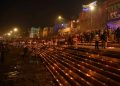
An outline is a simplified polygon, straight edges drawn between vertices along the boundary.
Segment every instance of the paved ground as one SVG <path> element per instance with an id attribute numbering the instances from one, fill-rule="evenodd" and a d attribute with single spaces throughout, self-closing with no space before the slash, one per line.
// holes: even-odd
<path id="1" fill-rule="evenodd" d="M 54 79 L 51 74 L 46 68 L 42 62 L 43 61 L 39 58 L 33 59 L 29 54 L 29 56 L 25 58 L 27 59 L 21 60 L 20 56 L 19 58 L 20 50 L 20 49 L 12 48 L 9 53 L 6 54 L 5 62 L 2 64 L 0 64 L 0 86 L 54 86 Z"/>

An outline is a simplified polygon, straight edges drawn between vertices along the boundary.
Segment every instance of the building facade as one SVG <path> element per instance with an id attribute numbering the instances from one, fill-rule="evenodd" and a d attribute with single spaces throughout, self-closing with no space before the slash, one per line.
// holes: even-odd
<path id="1" fill-rule="evenodd" d="M 84 31 L 84 30 L 87 31 L 85 30 L 100 29 L 105 29 L 107 26 L 107 28 L 116 29 L 119 27 L 120 27 L 120 0 L 110 0 L 100 1 L 98 0 L 97 5 L 93 11 L 91 11 L 88 9 L 84 9 L 80 14 L 80 19 L 79 17 L 80 21 L 80 27 L 81 27 L 80 29 Z"/>
<path id="2" fill-rule="evenodd" d="M 103 4 L 102 11 L 103 9 L 102 14 L 106 14 L 106 18 L 104 19 L 106 19 L 106 23 L 108 27 L 108 28 L 115 29 L 119 27 L 120 27 L 120 0 L 106 0 Z"/>
<path id="3" fill-rule="evenodd" d="M 100 17 L 101 20 L 100 15 L 100 9 L 98 5 L 99 2 L 95 1 L 93 2 L 92 2 L 86 5 L 83 5 L 83 9 L 81 13 L 80 14 L 79 18 L 80 28 L 81 31 L 85 31 L 89 30 L 87 31 L 91 30 L 100 29 L 101 23 L 100 25 L 100 21 L 98 21 Z M 92 9 L 90 8 L 93 7 Z"/>
<path id="4" fill-rule="evenodd" d="M 32 27 L 30 31 L 30 38 L 39 38 L 39 36 L 40 28 L 38 28 Z"/>

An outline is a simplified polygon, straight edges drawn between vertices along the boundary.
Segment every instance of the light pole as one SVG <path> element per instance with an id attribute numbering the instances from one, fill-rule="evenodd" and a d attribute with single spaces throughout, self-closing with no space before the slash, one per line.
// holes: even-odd
<path id="1" fill-rule="evenodd" d="M 92 18 L 93 20 L 92 15 L 92 11 L 96 10 L 95 9 L 95 6 L 94 5 L 90 5 L 89 7 L 90 11 L 91 21 L 91 28 L 92 26 Z"/>
<path id="2" fill-rule="evenodd" d="M 63 21 L 64 23 L 64 18 L 62 16 L 58 16 L 57 18 L 57 22 L 59 27 L 63 27 L 64 26 Z"/>
<path id="3" fill-rule="evenodd" d="M 64 27 L 64 22 L 65 22 L 63 17 L 60 15 L 57 17 L 57 19 L 58 31 L 58 33 L 61 33 Z"/>
<path id="4" fill-rule="evenodd" d="M 86 5 L 83 5 L 83 11 L 88 12 L 89 12 L 90 18 L 90 24 L 89 22 L 91 28 L 92 26 L 92 19 L 93 21 L 92 15 L 92 11 L 94 11 L 96 6 L 97 6 L 97 1 L 95 1 Z"/>

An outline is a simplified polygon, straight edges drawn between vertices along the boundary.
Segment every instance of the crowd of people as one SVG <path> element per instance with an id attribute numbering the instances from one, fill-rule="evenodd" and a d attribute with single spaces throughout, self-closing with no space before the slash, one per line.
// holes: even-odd
<path id="1" fill-rule="evenodd" d="M 120 28 L 115 29 L 117 30 L 109 29 L 99 30 L 95 30 L 83 32 L 78 33 L 74 34 L 67 34 L 59 35 L 54 38 L 51 40 L 47 40 L 46 42 L 52 45 L 77 45 L 87 43 L 91 43 L 91 44 L 93 43 L 96 49 L 99 49 L 99 46 L 103 47 L 101 48 L 106 48 L 108 43 L 111 43 L 120 44 Z"/>
<path id="2" fill-rule="evenodd" d="M 5 57 L 6 55 L 9 51 L 9 47 L 8 43 L 4 41 L 0 41 L 0 63 L 4 63 Z"/>
<path id="3" fill-rule="evenodd" d="M 59 34 L 50 39 L 46 39 L 40 40 L 36 39 L 38 40 L 33 39 L 35 40 L 31 39 L 26 41 L 26 40 L 23 42 L 27 41 L 26 42 L 25 44 L 29 44 L 34 45 L 37 47 L 38 47 L 40 43 L 40 45 L 54 46 L 58 46 L 67 45 L 65 46 L 77 45 L 75 46 L 86 43 L 90 43 L 94 45 L 96 49 L 99 49 L 99 46 L 103 47 L 101 48 L 106 48 L 108 43 L 109 43 L 113 44 L 112 43 L 120 45 L 120 28 L 115 29 L 117 30 L 109 29 L 95 30 L 83 32 L 81 32 L 74 34 L 67 34 L 59 35 Z"/>
<path id="4" fill-rule="evenodd" d="M 26 57 L 28 51 L 32 52 L 33 56 L 36 55 L 36 49 L 40 49 L 41 47 L 42 46 L 44 46 L 43 49 L 46 45 L 47 47 L 56 46 L 76 46 L 81 44 L 88 43 L 94 44 L 95 48 L 95 49 L 99 49 L 100 46 L 105 49 L 107 47 L 107 43 L 109 42 L 114 43 L 118 43 L 116 44 L 120 45 L 120 28 L 115 29 L 117 30 L 106 29 L 102 30 L 96 30 L 84 32 L 74 34 L 70 34 L 58 35 L 50 39 L 45 39 L 47 40 L 43 39 L 41 40 L 35 39 L 19 40 L 19 38 L 16 42 L 16 40 L 12 40 L 7 42 L 5 41 L 1 41 L 0 44 L 0 61 L 1 63 L 4 62 L 4 59 L 7 52 L 9 52 L 9 48 L 10 46 L 14 46 L 20 48 L 22 48 L 22 55 L 21 55 L 23 58 Z"/>

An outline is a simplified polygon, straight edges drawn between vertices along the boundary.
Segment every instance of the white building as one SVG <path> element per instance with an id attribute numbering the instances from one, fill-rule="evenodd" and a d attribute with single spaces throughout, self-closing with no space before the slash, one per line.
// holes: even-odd
<path id="1" fill-rule="evenodd" d="M 38 28 L 32 27 L 30 33 L 30 38 L 39 38 L 39 36 L 40 28 Z"/>

